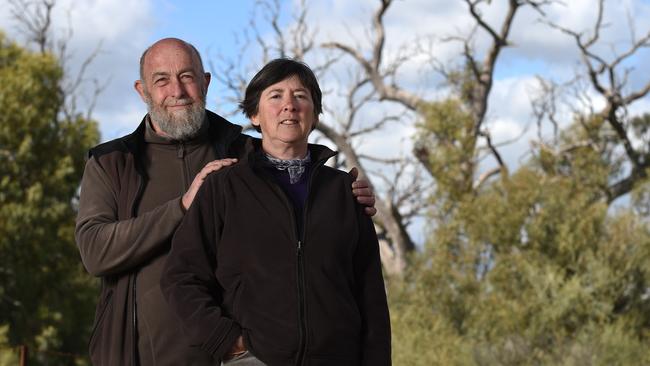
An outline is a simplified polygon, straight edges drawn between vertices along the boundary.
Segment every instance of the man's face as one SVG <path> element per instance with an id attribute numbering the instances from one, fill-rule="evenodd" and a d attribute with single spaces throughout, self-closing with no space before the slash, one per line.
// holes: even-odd
<path id="1" fill-rule="evenodd" d="M 195 136 L 202 124 L 205 114 L 205 99 L 210 75 L 203 73 L 191 50 L 181 43 L 167 40 L 157 44 L 147 53 L 143 67 L 143 80 L 136 82 L 136 88 L 147 105 L 153 127 L 158 134 L 178 140 L 186 140 Z"/>

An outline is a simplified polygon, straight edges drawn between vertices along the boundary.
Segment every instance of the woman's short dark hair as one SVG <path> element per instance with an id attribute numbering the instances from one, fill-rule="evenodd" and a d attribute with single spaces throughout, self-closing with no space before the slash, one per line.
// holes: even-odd
<path id="1" fill-rule="evenodd" d="M 294 76 L 298 77 L 303 86 L 309 90 L 313 101 L 315 117 L 322 113 L 322 93 L 317 80 L 313 72 L 305 63 L 287 58 L 279 58 L 271 61 L 264 66 L 252 79 L 247 86 L 244 100 L 239 105 L 245 115 L 250 119 L 259 112 L 259 102 L 263 91 L 270 86 L 277 83 Z M 259 126 L 254 126 L 259 133 L 260 131 Z"/>

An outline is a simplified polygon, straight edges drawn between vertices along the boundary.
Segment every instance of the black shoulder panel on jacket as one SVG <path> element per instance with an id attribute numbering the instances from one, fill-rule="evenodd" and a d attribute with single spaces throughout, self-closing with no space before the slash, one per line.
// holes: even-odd
<path id="1" fill-rule="evenodd" d="M 147 117 L 145 116 L 136 129 L 136 130 L 129 134 L 113 140 L 100 144 L 88 151 L 88 158 L 93 157 L 98 158 L 103 155 L 113 152 L 128 152 L 135 153 L 142 152 L 144 148 L 144 137 Z"/>
<path id="2" fill-rule="evenodd" d="M 98 145 L 90 149 L 88 153 L 88 158 L 93 157 L 98 158 L 106 154 L 117 151 L 122 152 L 128 152 L 128 148 L 124 142 L 123 138 L 118 138 Z"/>

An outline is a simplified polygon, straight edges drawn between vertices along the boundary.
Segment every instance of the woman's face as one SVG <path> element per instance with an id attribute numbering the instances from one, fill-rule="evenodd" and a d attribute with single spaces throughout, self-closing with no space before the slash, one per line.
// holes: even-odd
<path id="1" fill-rule="evenodd" d="M 257 114 L 251 117 L 252 123 L 261 128 L 263 140 L 267 143 L 282 149 L 288 145 L 306 145 L 308 136 L 316 122 L 316 117 L 314 113 L 314 106 L 310 91 L 304 87 L 297 76 L 292 76 L 268 87 L 261 93 Z"/>

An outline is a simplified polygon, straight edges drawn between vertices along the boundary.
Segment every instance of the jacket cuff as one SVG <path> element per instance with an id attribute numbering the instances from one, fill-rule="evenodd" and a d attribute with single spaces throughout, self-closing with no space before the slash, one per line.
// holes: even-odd
<path id="1" fill-rule="evenodd" d="M 182 196 L 179 197 L 172 200 L 172 207 L 173 205 L 172 213 L 173 217 L 178 217 L 180 222 L 184 216 L 186 212 L 186 211 L 183 206 L 182 201 Z"/>
<path id="2" fill-rule="evenodd" d="M 241 326 L 232 320 L 230 327 L 226 333 L 212 345 L 208 344 L 206 351 L 212 355 L 216 359 L 221 360 L 225 356 L 237 339 L 242 333 Z M 220 330 L 215 329 L 215 333 Z"/>

